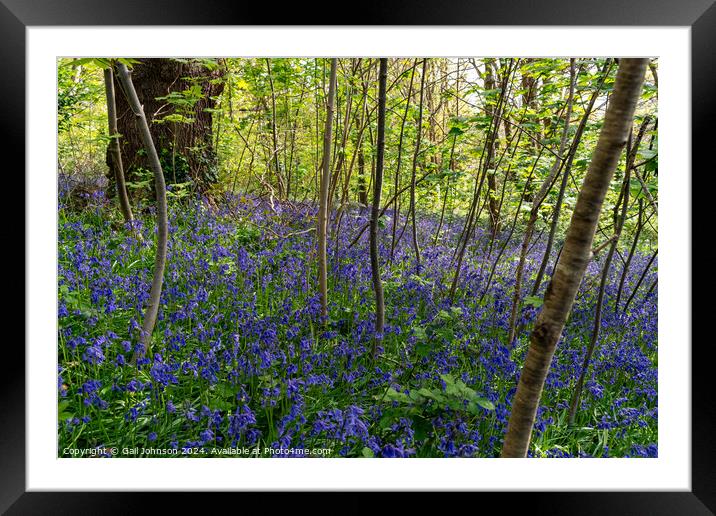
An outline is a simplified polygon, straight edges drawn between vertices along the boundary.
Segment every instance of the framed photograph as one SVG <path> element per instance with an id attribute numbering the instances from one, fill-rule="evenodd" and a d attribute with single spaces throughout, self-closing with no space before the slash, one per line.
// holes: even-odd
<path id="1" fill-rule="evenodd" d="M 513 0 L 504 5 L 366 5 L 346 26 L 321 13 L 317 18 L 219 2 L 132 5 L 2 0 L 0 18 L 5 76 L 0 83 L 5 147 L 18 153 L 25 171 L 25 349 L 9 345 L 2 413 L 0 508 L 9 514 L 131 512 L 144 505 L 137 492 L 160 492 L 177 509 L 191 502 L 184 492 L 318 491 L 323 492 L 458 491 L 503 498 L 551 514 L 714 514 L 716 501 L 709 346 L 692 346 L 692 277 L 692 221 L 698 221 L 691 171 L 706 160 L 714 135 L 716 9 L 711 1 L 614 3 Z"/>

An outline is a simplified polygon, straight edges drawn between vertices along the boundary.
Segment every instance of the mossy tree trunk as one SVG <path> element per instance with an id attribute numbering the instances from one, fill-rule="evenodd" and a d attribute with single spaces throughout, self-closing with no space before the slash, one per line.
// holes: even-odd
<path id="1" fill-rule="evenodd" d="M 211 110 L 216 108 L 216 98 L 223 92 L 224 84 L 221 79 L 226 70 L 219 67 L 211 70 L 196 60 L 180 60 L 165 58 L 148 58 L 133 66 L 132 74 L 138 99 L 145 112 L 151 135 L 164 171 L 166 182 L 171 184 L 192 181 L 195 191 L 203 192 L 217 180 L 217 164 L 212 131 L 213 115 Z M 115 85 L 117 93 L 116 98 L 117 127 L 120 137 L 121 157 L 124 164 L 126 180 L 131 182 L 139 179 L 138 169 L 152 170 L 131 108 L 121 84 L 115 76 Z M 187 90 L 196 84 L 200 89 L 201 96 L 195 104 L 184 112 L 178 105 L 158 98 Z M 184 121 L 163 121 L 167 116 L 183 114 Z M 110 183 L 114 186 L 114 178 L 110 177 Z M 110 162 L 110 153 L 108 148 L 108 165 Z"/>

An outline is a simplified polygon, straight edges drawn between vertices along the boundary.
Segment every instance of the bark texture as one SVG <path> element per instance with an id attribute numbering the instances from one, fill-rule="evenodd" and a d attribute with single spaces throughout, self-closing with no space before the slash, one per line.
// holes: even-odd
<path id="1" fill-rule="evenodd" d="M 546 293 L 543 306 L 530 337 L 530 345 L 514 399 L 501 457 L 526 457 L 537 409 L 551 361 L 591 255 L 592 244 L 604 198 L 628 137 L 637 101 L 640 95 L 648 59 L 621 59 L 612 97 L 608 106 L 603 127 L 576 204 L 563 249 Z"/>
<path id="2" fill-rule="evenodd" d="M 217 164 L 212 135 L 213 114 L 210 110 L 216 107 L 215 98 L 223 92 L 224 84 L 220 79 L 225 71 L 220 68 L 210 71 L 203 64 L 190 60 L 185 61 L 163 58 L 140 59 L 141 63 L 134 65 L 132 71 L 137 97 L 144 110 L 160 161 L 163 165 L 167 183 L 193 181 L 198 191 L 204 191 L 217 180 Z M 117 79 L 115 85 L 122 94 L 116 96 L 118 132 L 122 135 L 121 144 L 121 157 L 125 166 L 126 181 L 136 181 L 138 168 L 151 169 L 151 163 L 144 150 L 144 144 L 125 90 Z M 200 84 L 202 97 L 185 116 L 192 123 L 172 122 L 158 122 L 167 116 L 177 113 L 176 107 L 164 100 L 156 100 L 171 93 L 185 91 L 193 84 Z"/>
<path id="3" fill-rule="evenodd" d="M 373 344 L 373 357 L 377 355 L 378 346 L 382 339 L 385 313 L 382 282 L 381 280 L 377 237 L 378 223 L 383 177 L 385 137 L 386 92 L 387 72 L 387 58 L 381 58 L 379 70 L 378 118 L 377 135 L 377 152 L 375 177 L 373 183 L 373 200 L 371 209 L 370 230 L 370 256 L 372 279 L 376 300 L 376 310 L 375 333 Z"/>
<path id="4" fill-rule="evenodd" d="M 124 218 L 125 222 L 130 223 L 134 220 L 126 189 L 123 165 L 120 148 L 117 124 L 116 105 L 116 98 L 114 84 L 114 74 L 112 68 L 106 68 L 104 71 L 104 81 L 107 105 L 108 123 L 108 129 L 110 138 L 110 142 L 108 146 L 108 163 L 111 175 L 115 180 L 117 195 L 121 212 Z"/>
<path id="5" fill-rule="evenodd" d="M 416 176 L 417 164 L 420 154 L 422 134 L 423 109 L 425 89 L 425 82 L 426 70 L 428 59 L 424 57 L 423 62 L 421 78 L 419 108 L 418 112 L 417 129 L 415 151 L 413 157 L 411 176 L 410 201 L 410 212 L 412 224 L 412 236 L 416 265 L 416 271 L 419 276 L 421 270 L 421 254 L 417 231 L 416 208 Z"/>
<path id="6" fill-rule="evenodd" d="M 331 151 L 333 116 L 335 98 L 337 66 L 337 59 L 331 59 L 331 65 L 330 78 L 323 146 L 323 159 L 320 186 L 318 220 L 318 257 L 319 279 L 319 292 L 321 307 L 321 317 L 326 318 L 328 314 L 327 303 L 327 230 L 329 193 L 331 170 Z"/>

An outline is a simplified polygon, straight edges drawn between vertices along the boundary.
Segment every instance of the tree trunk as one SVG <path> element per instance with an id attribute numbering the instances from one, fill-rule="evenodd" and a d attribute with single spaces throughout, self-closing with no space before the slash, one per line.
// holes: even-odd
<path id="1" fill-rule="evenodd" d="M 383 177 L 383 173 L 385 138 L 386 86 L 387 76 L 387 58 L 381 58 L 379 72 L 378 116 L 377 137 L 377 153 L 375 177 L 373 183 L 373 198 L 370 223 L 370 256 L 372 279 L 376 300 L 375 336 L 373 342 L 372 357 L 376 357 L 379 345 L 382 340 L 384 325 L 385 310 L 384 306 L 383 289 L 380 274 L 377 235 L 378 223 Z"/>
<path id="2" fill-rule="evenodd" d="M 362 141 L 356 151 L 358 154 L 358 202 L 362 205 L 367 206 L 368 202 L 366 185 L 365 178 L 365 159 Z"/>
<path id="3" fill-rule="evenodd" d="M 412 68 L 405 108 L 401 122 L 397 152 L 397 161 L 394 179 L 394 192 L 398 192 L 400 183 L 400 171 L 402 160 L 402 151 L 405 125 L 409 110 L 412 94 L 414 77 L 417 66 L 417 58 Z M 399 206 L 399 196 L 395 197 L 392 225 L 391 243 L 389 259 L 392 262 L 396 245 L 397 245 L 396 236 L 398 221 L 400 213 Z"/>
<path id="4" fill-rule="evenodd" d="M 273 165 L 279 199 L 283 198 L 285 189 L 283 176 L 279 159 L 279 153 L 277 129 L 277 121 L 276 98 L 271 67 L 270 58 L 265 58 L 271 94 L 271 118 L 272 140 L 273 147 L 272 158 L 269 162 Z"/>
<path id="5" fill-rule="evenodd" d="M 497 151 L 498 139 L 496 136 L 492 142 L 493 150 L 489 155 L 491 160 L 487 163 L 487 185 L 488 207 L 490 230 L 493 241 L 499 231 L 499 214 L 496 190 L 497 190 L 495 165 L 494 158 Z M 493 74 L 492 60 L 485 60 L 485 73 L 484 86 L 485 90 L 490 91 L 495 88 L 495 78 Z M 488 103 L 486 106 L 486 115 L 493 118 L 495 114 L 493 107 Z M 499 132 L 499 128 L 495 131 Z"/>
<path id="6" fill-rule="evenodd" d="M 623 311 L 626 314 L 629 306 L 640 287 L 658 253 L 658 248 L 652 255 L 650 259 L 644 269 L 637 283 L 634 287 L 630 296 L 625 304 Z"/>
<path id="7" fill-rule="evenodd" d="M 637 247 L 639 237 L 643 228 L 646 223 L 643 219 L 644 212 L 643 199 L 638 199 L 638 217 L 637 228 L 635 232 L 629 254 L 623 268 L 622 274 L 620 280 L 615 303 L 614 304 L 614 309 L 615 315 L 618 311 L 621 299 L 626 278 L 628 274 L 631 263 Z M 636 147 L 632 154 L 635 159 L 639 144 L 642 139 L 649 121 L 648 117 L 641 126 L 637 139 Z M 633 167 L 633 158 L 627 163 Z M 636 175 L 636 169 L 634 171 Z"/>
<path id="8" fill-rule="evenodd" d="M 104 81 L 107 104 L 108 124 L 108 128 L 110 140 L 108 147 L 108 164 L 110 168 L 110 174 L 115 179 L 117 195 L 121 212 L 126 223 L 130 223 L 134 220 L 127 194 L 120 148 L 117 124 L 115 92 L 114 83 L 114 75 L 111 67 L 104 69 Z"/>
<path id="9" fill-rule="evenodd" d="M 143 59 L 133 67 L 132 75 L 136 83 L 135 89 L 140 103 L 143 107 L 167 181 L 173 183 L 192 181 L 196 190 L 202 192 L 217 180 L 217 164 L 212 135 L 212 112 L 206 110 L 215 108 L 215 97 L 221 94 L 224 86 L 223 82 L 216 80 L 223 76 L 224 71 L 221 67 L 211 71 L 196 61 L 182 61 L 164 58 Z M 143 151 L 144 143 L 125 93 L 116 97 L 118 132 L 122 135 L 121 150 L 127 181 L 138 180 L 138 168 L 151 169 L 151 162 Z M 201 97 L 184 116 L 194 122 L 158 123 L 167 116 L 178 113 L 174 106 L 163 100 L 156 100 L 171 93 L 185 91 L 196 83 L 201 89 Z M 121 87 L 119 80 L 116 86 Z"/>
<path id="10" fill-rule="evenodd" d="M 563 179 L 553 213 L 553 219 L 545 253 L 546 258 L 542 258 L 545 267 L 552 248 L 554 236 L 559 218 L 560 209 L 570 172 L 572 163 L 588 120 L 602 86 L 611 66 L 607 63 L 604 68 L 601 80 L 597 88 L 592 95 L 578 127 L 566 158 L 562 163 L 561 168 L 553 167 L 548 178 L 542 185 L 534 201 L 525 233 L 521 254 L 516 276 L 516 281 L 509 327 L 508 344 L 512 344 L 514 338 L 520 332 L 516 326 L 517 316 L 521 303 L 521 285 L 527 251 L 537 217 L 539 208 L 549 191 L 558 174 L 562 169 Z M 544 271 L 541 265 L 535 285 L 534 292 L 536 292 Z"/>
<path id="11" fill-rule="evenodd" d="M 571 172 L 571 168 L 578 144 L 587 122 L 589 112 L 590 112 L 595 102 L 591 101 L 588 110 L 577 131 L 579 138 L 576 138 L 566 162 L 563 165 L 563 178 L 553 212 L 553 217 L 545 253 L 539 269 L 537 275 L 532 291 L 531 295 L 536 296 L 544 276 L 547 264 L 549 260 L 554 241 L 562 203 L 568 180 Z M 563 155 L 564 145 L 568 132 L 572 113 L 575 83 L 576 78 L 575 61 L 573 58 L 570 63 L 570 73 L 571 77 L 569 98 L 565 118 L 565 124 L 560 147 L 560 155 Z M 601 81 L 596 93 L 592 98 L 595 100 L 602 84 Z M 605 67 L 603 77 L 605 78 L 609 68 Z"/>
<path id="12" fill-rule="evenodd" d="M 332 127 L 336 85 L 336 79 L 337 59 L 333 58 L 331 62 L 331 66 L 326 118 L 324 134 L 323 156 L 322 175 L 321 175 L 317 232 L 318 236 L 318 255 L 319 281 L 319 292 L 321 307 L 321 317 L 325 319 L 328 315 L 327 302 L 327 230 L 329 193 L 331 170 L 331 161 L 330 157 L 331 151 Z"/>
<path id="13" fill-rule="evenodd" d="M 163 276 L 166 262 L 168 239 L 168 222 L 166 192 L 164 177 L 158 154 L 155 147 L 145 113 L 134 87 L 132 79 L 126 65 L 119 63 L 118 68 L 118 78 L 124 89 L 130 108 L 134 114 L 138 130 L 149 162 L 153 172 L 157 207 L 156 206 L 157 228 L 157 243 L 153 276 L 148 303 L 144 317 L 141 336 L 144 355 L 150 350 L 152 333 L 156 322 L 163 282 Z"/>
<path id="14" fill-rule="evenodd" d="M 421 76 L 419 111 L 417 125 L 416 143 L 412 166 L 411 176 L 410 203 L 409 212 L 412 218 L 412 236 L 416 262 L 416 273 L 419 275 L 421 271 L 421 255 L 417 232 L 416 207 L 416 176 L 417 162 L 419 158 L 422 135 L 422 126 L 425 78 L 428 58 L 424 58 Z"/>
<path id="15" fill-rule="evenodd" d="M 492 161 L 491 155 L 494 149 L 494 142 L 497 136 L 499 125 L 507 95 L 507 88 L 512 70 L 511 66 L 502 83 L 492 122 L 486 135 L 482 153 L 478 167 L 478 171 L 473 192 L 473 197 L 462 232 L 458 240 L 453 259 L 455 266 L 455 271 L 448 295 L 448 299 L 453 302 L 466 249 L 479 213 L 478 208 L 483 183 L 488 170 L 486 165 Z"/>
<path id="16" fill-rule="evenodd" d="M 454 152 L 455 148 L 457 135 L 454 134 L 450 152 L 449 165 L 449 169 L 447 177 L 445 191 L 438 226 L 435 233 L 433 245 L 437 245 L 441 229 L 443 225 L 448 199 L 450 187 L 450 180 L 455 168 Z"/>
<path id="17" fill-rule="evenodd" d="M 526 197 L 526 193 L 530 186 L 533 175 L 540 158 L 545 148 L 541 147 L 531 169 L 520 196 L 519 201 L 510 230 L 493 264 L 486 284 L 480 297 L 479 303 L 481 303 L 489 290 L 490 286 L 500 259 L 512 238 L 519 216 L 521 212 L 521 208 Z M 508 167 L 508 171 L 508 175 L 510 169 Z"/>
<path id="18" fill-rule="evenodd" d="M 577 201 L 561 255 L 553 276 L 548 286 L 543 305 L 530 338 L 530 345 L 514 399 L 501 457 L 526 457 L 538 404 L 554 352 L 591 255 L 592 245 L 603 202 L 622 150 L 627 140 L 635 108 L 640 95 L 648 59 L 621 59 L 610 103 L 607 109 L 601 134 Z"/>
<path id="19" fill-rule="evenodd" d="M 631 171 L 633 167 L 637 152 L 649 121 L 647 116 L 642 125 L 632 148 L 631 135 L 627 147 L 627 155 L 621 196 L 622 200 L 621 215 L 618 216 L 617 205 L 614 209 L 615 213 L 615 219 L 614 234 L 611 240 L 610 248 L 604 263 L 599 293 L 595 313 L 595 319 L 590 343 L 586 351 L 579 377 L 577 381 L 569 407 L 568 418 L 569 425 L 573 425 L 579 405 L 580 398 L 593 353 L 599 340 L 601 325 L 603 304 L 606 285 L 612 260 L 617 248 L 626 219 L 629 206 Z M 627 272 L 640 230 L 638 228 L 630 255 L 624 264 L 624 271 Z M 619 302 L 622 285 L 620 285 L 615 305 L 615 312 Z"/>
<path id="20" fill-rule="evenodd" d="M 361 96 L 360 107 L 356 109 L 356 114 L 354 121 L 355 126 L 357 130 L 357 134 L 354 146 L 354 151 L 348 163 L 347 169 L 344 174 L 339 207 L 335 216 L 335 222 L 333 226 L 333 234 L 335 239 L 339 233 L 341 224 L 349 204 L 349 193 L 353 169 L 357 158 L 357 154 L 362 154 L 362 140 L 366 125 L 369 122 L 370 116 L 367 106 L 367 88 L 364 88 Z M 334 251 L 334 255 L 338 252 L 337 246 Z"/>
<path id="21" fill-rule="evenodd" d="M 568 412 L 568 425 L 573 426 L 587 372 L 591 361 L 592 356 L 599 338 L 602 318 L 602 311 L 607 280 L 608 280 L 609 272 L 628 207 L 628 195 L 622 199 L 622 217 L 611 240 L 608 253 L 602 268 L 601 278 L 597 301 L 591 338 L 590 342 L 586 350 L 579 376 L 574 389 L 570 402 Z M 629 185 L 629 181 L 628 166 L 624 181 L 623 187 L 628 193 Z"/>

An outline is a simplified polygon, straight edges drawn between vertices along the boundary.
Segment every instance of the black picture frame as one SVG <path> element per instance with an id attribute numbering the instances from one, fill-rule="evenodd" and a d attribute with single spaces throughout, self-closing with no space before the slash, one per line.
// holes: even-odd
<path id="1" fill-rule="evenodd" d="M 440 25 L 691 26 L 692 120 L 692 168 L 701 178 L 712 172 L 711 148 L 716 138 L 716 5 L 713 0 L 585 0 L 578 3 L 565 0 L 504 0 L 482 4 L 475 0 L 458 0 L 449 4 L 433 1 L 415 0 L 408 2 L 368 2 L 356 7 L 349 19 L 357 25 Z M 337 4 L 299 3 L 278 7 L 266 4 L 217 0 L 129 0 L 110 2 L 91 0 L 0 0 L 0 121 L 3 162 L 11 157 L 20 159 L 14 170 L 24 170 L 26 92 L 25 75 L 26 54 L 25 29 L 31 26 L 96 25 L 294 25 L 300 22 L 311 25 L 339 25 Z M 693 336 L 692 356 L 692 492 L 477 493 L 479 504 L 507 502 L 485 498 L 509 498 L 510 510 L 523 506 L 538 514 L 713 514 L 716 510 L 716 405 L 713 399 L 710 339 L 698 340 Z M 200 497 L 184 493 L 131 493 L 25 492 L 25 383 L 25 349 L 7 338 L 3 350 L 3 387 L 0 391 L 0 510 L 9 514 L 132 514 L 148 508 L 148 497 L 160 496 L 163 513 L 201 503 L 204 509 L 209 508 Z M 708 188 L 692 188 L 692 223 L 709 217 L 698 212 L 697 207 L 708 207 Z M 5 272 L 6 296 L 17 306 L 26 306 L 16 299 L 21 275 Z M 271 511 L 304 503 L 304 494 L 296 493 L 285 499 L 271 496 Z M 692 289 L 692 321 L 706 321 L 707 301 L 700 307 Z M 370 510 L 371 503 L 340 501 L 341 512 Z M 24 231 L 24 226 L 12 222 L 13 214 L 6 212 L 6 230 Z M 24 176 L 13 171 L 18 184 L 12 187 L 14 193 L 25 192 Z M 692 270 L 697 270 L 697 257 L 710 258 L 707 253 L 696 253 L 692 247 Z M 326 507 L 336 506 L 322 495 Z M 216 504 L 218 494 L 213 493 L 212 506 Z M 248 496 L 242 492 L 243 505 Z M 686 351 L 691 343 L 683 342 Z"/>

